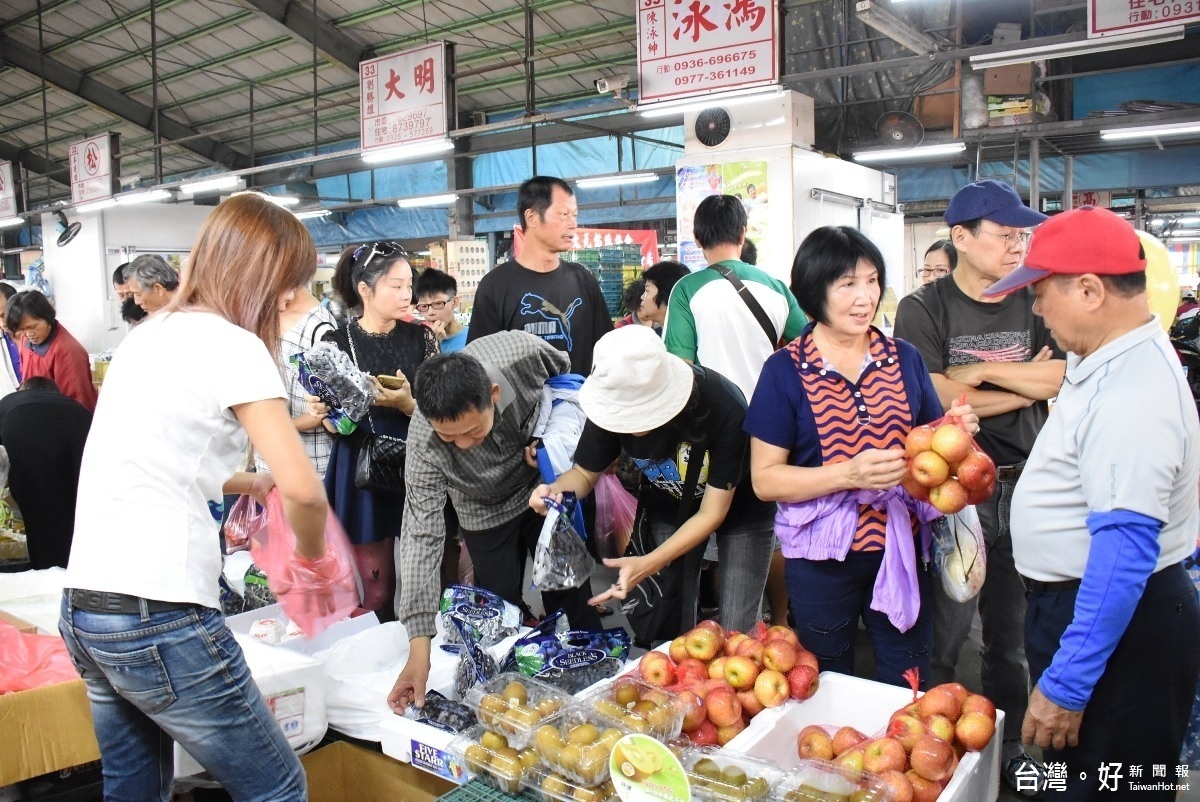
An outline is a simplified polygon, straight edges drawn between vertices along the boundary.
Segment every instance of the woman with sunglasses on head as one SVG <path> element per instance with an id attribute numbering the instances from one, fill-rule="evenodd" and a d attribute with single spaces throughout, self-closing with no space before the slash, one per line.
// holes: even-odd
<path id="1" fill-rule="evenodd" d="M 383 620 L 393 620 L 396 583 L 394 548 L 401 526 L 404 502 L 403 488 L 395 493 L 374 492 L 355 487 L 355 467 L 368 431 L 405 439 L 415 405 L 408 382 L 422 362 L 439 351 L 436 336 L 428 327 L 411 321 L 414 273 L 404 249 L 393 241 L 362 245 L 341 255 L 332 281 L 336 293 L 353 312 L 350 323 L 322 337 L 350 355 L 360 370 L 374 377 L 384 376 L 389 388 L 375 379 L 376 395 L 370 410 L 351 435 L 336 435 L 325 480 L 328 497 L 352 541 L 363 586 L 363 608 L 377 612 Z"/>

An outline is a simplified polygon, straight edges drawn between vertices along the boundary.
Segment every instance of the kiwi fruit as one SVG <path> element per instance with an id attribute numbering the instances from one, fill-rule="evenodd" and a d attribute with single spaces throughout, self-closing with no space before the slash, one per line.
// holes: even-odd
<path id="1" fill-rule="evenodd" d="M 522 683 L 518 681 L 512 681 L 506 685 L 500 695 L 507 704 L 525 706 L 528 701 L 528 692 L 526 686 Z"/>

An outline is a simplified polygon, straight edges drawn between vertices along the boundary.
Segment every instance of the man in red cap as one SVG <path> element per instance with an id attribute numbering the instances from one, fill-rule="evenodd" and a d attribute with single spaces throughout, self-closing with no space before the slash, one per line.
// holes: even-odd
<path id="1" fill-rule="evenodd" d="M 1200 472 L 1200 421 L 1179 363 L 1158 319 L 1150 313 L 1146 291 L 1145 257 L 1139 236 L 1125 220 L 1108 211 L 1087 206 L 1055 216 L 1036 231 L 1023 264 L 984 293 L 997 298 L 1033 285 L 1035 308 L 1068 356 L 1065 380 L 1052 413 L 1039 435 L 1014 494 L 1011 521 L 1016 566 L 1027 587 L 1026 651 L 1034 686 L 1022 727 L 1022 739 L 1042 746 L 1055 799 L 1078 800 L 1121 798 L 1175 800 L 1180 751 L 1200 670 L 1200 601 L 1182 563 L 1193 551 L 1200 522 L 1196 490 Z M 1168 767 L 1168 776 L 1154 775 L 1151 767 Z"/>
<path id="2" fill-rule="evenodd" d="M 924 286 L 899 301 L 894 335 L 916 346 L 927 366 L 942 405 L 948 409 L 963 395 L 981 419 L 977 443 L 997 464 L 997 487 L 989 500 L 976 506 L 987 550 L 987 576 L 977 598 L 961 603 L 949 597 L 937 582 L 933 596 L 934 626 L 931 685 L 954 681 L 961 651 L 968 638 L 976 608 L 982 623 L 982 691 L 1007 714 L 1002 740 L 1002 775 L 1010 787 L 1021 789 L 1020 776 L 1038 770 L 1020 744 L 1020 725 L 1030 690 L 1024 648 L 1025 592 L 1014 565 L 1009 521 L 1012 493 L 1036 437 L 1048 415 L 1047 400 L 1057 394 L 1066 365 L 1041 320 L 1032 313 L 1033 296 L 1029 290 L 1001 298 L 984 297 L 985 291 L 1017 268 L 1025 254 L 1030 229 L 1048 218 L 1025 204 L 1013 188 L 996 180 L 982 180 L 963 187 L 953 196 L 944 215 L 959 262 L 951 276 Z"/>

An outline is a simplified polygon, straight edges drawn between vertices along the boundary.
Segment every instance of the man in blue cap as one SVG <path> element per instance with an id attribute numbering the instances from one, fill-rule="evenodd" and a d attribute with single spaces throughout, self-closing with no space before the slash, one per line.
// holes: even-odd
<path id="1" fill-rule="evenodd" d="M 960 651 L 967 639 L 976 607 L 983 624 L 982 691 L 1006 714 L 1001 772 L 1010 785 L 1025 791 L 1027 784 L 1017 785 L 1031 761 L 1020 744 L 1020 730 L 1028 698 L 1028 673 L 1024 650 L 1025 589 L 1014 565 L 1009 515 L 1013 490 L 1048 412 L 1047 400 L 1058 394 L 1066 364 L 1042 320 L 1032 313 L 1033 293 L 1026 289 L 1001 298 L 985 297 L 985 291 L 1016 269 L 1024 258 L 1030 230 L 1047 217 L 1025 205 L 1012 187 L 992 179 L 968 184 L 952 197 L 944 217 L 959 258 L 955 272 L 919 288 L 899 302 L 894 335 L 916 345 L 929 369 L 936 390 L 945 409 L 963 395 L 981 418 L 977 443 L 997 464 L 996 489 L 989 500 L 976 506 L 987 549 L 987 577 L 977 598 L 964 603 L 955 602 L 934 582 L 934 638 L 931 685 L 954 680 Z"/>

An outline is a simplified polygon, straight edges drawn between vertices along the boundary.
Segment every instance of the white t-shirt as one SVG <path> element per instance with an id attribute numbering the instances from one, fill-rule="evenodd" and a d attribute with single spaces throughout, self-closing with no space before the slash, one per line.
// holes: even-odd
<path id="1" fill-rule="evenodd" d="M 1011 524 L 1015 565 L 1020 574 L 1041 582 L 1082 578 L 1092 541 L 1087 522 L 1088 513 L 1128 510 L 1163 522 L 1156 571 L 1181 561 L 1195 549 L 1198 526 L 1197 486 L 1200 475 L 1200 432 L 1195 405 L 1170 342 L 1156 319 L 1107 343 L 1084 359 L 1069 353 L 1064 383 L 1045 426 L 1040 432 L 1013 494 Z"/>
<path id="2" fill-rule="evenodd" d="M 128 334 L 108 370 L 82 459 L 73 543 L 65 583 L 67 587 L 120 593 L 163 601 L 188 602 L 219 609 L 218 582 L 221 560 L 218 532 L 223 485 L 237 470 L 248 439 L 230 409 L 244 403 L 286 396 L 279 370 L 264 344 L 255 335 L 212 313 L 179 312 L 152 316 Z"/>

